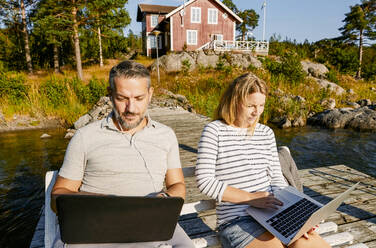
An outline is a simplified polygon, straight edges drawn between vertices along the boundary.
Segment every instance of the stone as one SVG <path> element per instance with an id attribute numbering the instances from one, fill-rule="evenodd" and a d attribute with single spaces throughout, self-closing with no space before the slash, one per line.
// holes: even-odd
<path id="1" fill-rule="evenodd" d="M 322 106 L 327 109 L 334 109 L 336 105 L 335 99 L 331 98 L 327 99 L 324 99 L 321 103 Z"/>
<path id="2" fill-rule="evenodd" d="M 91 117 L 89 114 L 86 114 L 82 116 L 74 123 L 74 128 L 77 129 L 78 129 L 84 126 L 90 122 L 92 118 Z"/>
<path id="3" fill-rule="evenodd" d="M 304 71 L 309 75 L 316 78 L 326 78 L 326 75 L 329 71 L 326 66 L 322 64 L 316 63 L 309 61 L 301 61 L 301 63 L 303 70 Z"/>
<path id="4" fill-rule="evenodd" d="M 302 97 L 298 95 L 294 97 L 294 100 L 299 101 L 297 102 L 304 103 L 306 101 L 305 98 Z"/>
<path id="5" fill-rule="evenodd" d="M 166 71 L 167 72 L 178 72 L 182 70 L 183 68 L 183 61 L 187 61 L 190 65 L 188 70 L 190 71 L 194 70 L 196 66 L 196 62 L 195 61 L 188 53 L 184 52 L 180 53 L 172 53 L 167 55 L 163 55 L 163 56 L 159 58 L 159 63 L 160 69 L 162 69 Z M 157 68 L 157 61 L 156 61 L 150 66 L 151 70 L 155 71 Z"/>
<path id="6" fill-rule="evenodd" d="M 353 95 L 354 93 L 355 95 L 355 91 L 352 89 L 347 90 L 348 93 Z"/>
<path id="7" fill-rule="evenodd" d="M 341 95 L 345 93 L 345 90 L 340 86 L 334 83 L 328 81 L 324 79 L 320 79 L 316 78 L 313 77 L 313 78 L 320 87 L 321 88 L 328 89 L 333 92 L 337 95 Z"/>
<path id="8" fill-rule="evenodd" d="M 284 95 L 284 91 L 282 91 L 282 90 L 278 88 L 278 90 L 277 88 L 274 92 L 275 95 L 280 96 Z"/>
<path id="9" fill-rule="evenodd" d="M 39 137 L 42 139 L 51 138 L 51 135 L 50 135 L 46 133 L 43 134 Z"/>
<path id="10" fill-rule="evenodd" d="M 359 108 L 360 106 L 358 103 L 352 102 L 347 101 L 346 104 L 354 108 Z"/>
<path id="11" fill-rule="evenodd" d="M 338 128 L 351 128 L 357 130 L 363 131 L 367 131 L 376 130 L 376 111 L 368 108 L 366 106 L 355 109 L 349 108 L 345 108 L 329 110 L 324 111 L 315 115 L 307 119 L 308 124 L 313 125 L 317 125 L 335 129 Z"/>
<path id="12" fill-rule="evenodd" d="M 302 127 L 306 125 L 306 123 L 303 117 L 301 116 L 298 117 L 293 120 L 291 125 L 294 127 Z"/>
<path id="13" fill-rule="evenodd" d="M 291 126 L 291 121 L 286 117 L 282 117 L 277 124 L 278 127 L 283 129 L 288 128 L 292 127 Z"/>
<path id="14" fill-rule="evenodd" d="M 365 106 L 372 105 L 372 101 L 369 99 L 363 99 L 356 102 L 356 103 L 360 105 L 361 107 Z"/>
<path id="15" fill-rule="evenodd" d="M 75 129 L 68 129 L 66 134 L 64 138 L 67 139 L 71 139 L 74 135 L 76 131 Z"/>
<path id="16" fill-rule="evenodd" d="M 176 98 L 179 102 L 184 103 L 188 103 L 188 101 L 186 97 L 182 95 L 178 94 L 176 94 Z"/>
<path id="17" fill-rule="evenodd" d="M 207 56 L 204 51 L 200 50 L 197 56 L 197 60 L 196 61 L 197 65 L 200 65 L 204 67 L 210 67 L 208 66 L 215 68 L 219 59 L 219 56 L 215 54 L 210 54 L 209 52 Z"/>

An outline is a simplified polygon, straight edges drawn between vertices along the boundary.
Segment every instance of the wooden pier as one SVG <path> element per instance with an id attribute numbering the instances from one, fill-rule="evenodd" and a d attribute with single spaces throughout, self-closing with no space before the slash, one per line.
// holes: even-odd
<path id="1" fill-rule="evenodd" d="M 335 223 L 339 234 L 344 233 L 350 234 L 353 240 L 347 240 L 348 236 L 338 244 L 333 241 L 333 245 L 340 244 L 335 247 L 363 247 L 376 248 L 376 179 L 344 165 L 334 165 L 320 168 L 299 170 L 299 173 L 304 186 L 304 192 L 318 201 L 325 204 L 356 182 L 361 182 L 360 186 L 351 195 L 339 208 L 338 211 L 331 215 L 325 222 Z M 197 188 L 193 173 L 193 168 L 195 164 L 197 151 L 197 146 L 203 127 L 210 119 L 179 109 L 154 108 L 149 111 L 152 118 L 173 128 L 179 140 L 181 162 L 184 168 L 184 172 L 186 180 L 187 192 L 186 205 L 200 201 L 205 203 L 210 206 L 197 213 L 188 211 L 186 215 L 182 216 L 179 222 L 180 224 L 192 238 L 196 238 L 196 244 L 200 237 L 211 237 L 215 241 L 215 224 L 216 218 L 214 209 L 207 197 L 201 194 Z M 42 215 L 38 224 L 30 248 L 44 247 L 44 216 Z M 220 247 L 214 241 L 215 247 Z M 353 244 L 358 244 L 358 246 L 350 246 Z M 330 239 L 329 234 L 324 234 Z"/>

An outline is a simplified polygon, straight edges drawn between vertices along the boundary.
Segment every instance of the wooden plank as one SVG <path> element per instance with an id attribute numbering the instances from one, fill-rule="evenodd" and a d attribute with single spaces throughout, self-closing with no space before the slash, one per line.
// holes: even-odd
<path id="1" fill-rule="evenodd" d="M 338 227 L 339 232 L 343 232 L 346 231 L 350 233 L 354 236 L 354 243 L 363 243 L 372 242 L 376 241 L 376 217 L 365 220 L 363 220 L 346 224 L 340 225 Z"/>

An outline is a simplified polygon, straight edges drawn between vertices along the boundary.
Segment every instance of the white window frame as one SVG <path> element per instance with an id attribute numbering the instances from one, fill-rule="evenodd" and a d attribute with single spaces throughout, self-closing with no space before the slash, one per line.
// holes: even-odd
<path id="1" fill-rule="evenodd" d="M 158 24 L 158 15 L 151 15 L 150 18 L 151 16 L 150 26 L 153 27 L 157 26 Z M 156 18 L 156 23 L 153 23 L 153 17 Z"/>
<path id="2" fill-rule="evenodd" d="M 208 24 L 218 24 L 218 9 L 214 8 L 208 8 Z M 213 16 L 212 18 L 211 13 L 215 13 L 214 17 L 216 18 L 213 20 L 212 21 Z"/>
<path id="3" fill-rule="evenodd" d="M 191 23 L 201 23 L 201 8 L 199 7 L 191 7 Z M 197 16 L 195 14 L 196 11 Z M 197 18 L 196 20 L 195 17 L 197 17 Z"/>
<path id="4" fill-rule="evenodd" d="M 151 49 L 155 49 L 157 45 L 156 36 L 154 35 L 149 35 L 148 38 L 149 44 L 149 48 Z M 158 49 L 162 49 L 162 37 L 163 39 L 162 35 L 158 35 Z"/>
<path id="5" fill-rule="evenodd" d="M 198 41 L 198 31 L 196 30 L 186 30 L 186 35 L 187 45 L 197 45 Z M 190 39 L 190 34 L 195 34 L 195 40 L 190 40 L 189 37 Z"/>
<path id="6" fill-rule="evenodd" d="M 223 34 L 213 34 L 213 40 L 223 41 Z M 219 40 L 218 37 L 221 37 Z"/>

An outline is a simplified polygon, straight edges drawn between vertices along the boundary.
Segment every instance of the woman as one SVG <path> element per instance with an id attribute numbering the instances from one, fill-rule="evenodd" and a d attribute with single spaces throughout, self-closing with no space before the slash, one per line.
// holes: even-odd
<path id="1" fill-rule="evenodd" d="M 259 118 L 263 112 L 268 89 L 264 81 L 251 74 L 246 74 L 237 78 L 229 86 L 222 97 L 216 112 L 216 120 L 205 126 L 199 143 L 196 170 L 197 183 L 201 192 L 218 201 L 217 208 L 217 223 L 220 239 L 223 247 L 235 247 L 272 248 L 285 247 L 282 243 L 247 214 L 245 210 L 250 206 L 261 208 L 277 208 L 282 205 L 281 201 L 274 197 L 272 192 L 287 185 L 282 174 L 273 130 L 266 126 L 258 123 Z M 330 247 L 313 229 L 288 247 L 318 247 L 322 248 Z"/>

